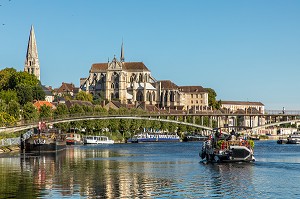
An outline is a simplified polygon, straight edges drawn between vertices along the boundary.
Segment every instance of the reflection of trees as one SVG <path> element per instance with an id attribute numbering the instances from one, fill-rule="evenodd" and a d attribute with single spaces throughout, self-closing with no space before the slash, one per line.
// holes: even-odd
<path id="1" fill-rule="evenodd" d="M 128 161 L 128 158 L 132 159 L 132 154 L 125 151 L 122 155 L 112 150 L 102 149 L 98 147 L 88 146 L 83 150 L 79 147 L 70 147 L 66 150 L 53 155 L 28 156 L 14 159 L 13 166 L 6 165 L 0 162 L 0 197 L 10 197 L 15 198 L 22 195 L 22 198 L 32 198 L 52 196 L 56 193 L 57 197 L 78 195 L 83 196 L 101 196 L 107 198 L 123 198 L 150 197 L 153 192 L 164 189 L 164 187 L 168 187 L 172 182 L 168 179 L 161 179 L 151 175 L 153 168 L 148 162 L 141 161 L 141 162 Z"/>

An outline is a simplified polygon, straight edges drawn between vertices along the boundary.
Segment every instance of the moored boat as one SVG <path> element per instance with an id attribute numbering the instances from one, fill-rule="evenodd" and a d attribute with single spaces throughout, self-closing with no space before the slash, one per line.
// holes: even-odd
<path id="1" fill-rule="evenodd" d="M 152 133 L 141 133 L 136 135 L 135 135 L 131 138 L 127 140 L 127 142 L 134 143 L 151 142 L 178 142 L 180 141 L 180 137 L 176 134 L 170 134 Z"/>
<path id="2" fill-rule="evenodd" d="M 254 154 L 254 141 L 250 140 L 243 139 L 241 138 L 239 139 L 231 138 L 235 136 L 221 134 L 217 132 L 213 133 L 209 140 L 203 143 L 203 145 L 199 155 L 203 162 L 219 163 L 220 162 L 251 162 L 255 161 Z"/>
<path id="3" fill-rule="evenodd" d="M 66 144 L 69 145 L 78 145 L 82 144 L 82 142 L 81 135 L 76 133 L 67 133 L 66 136 Z"/>
<path id="4" fill-rule="evenodd" d="M 188 135 L 184 137 L 183 140 L 183 141 L 187 142 L 194 141 L 206 141 L 208 138 L 208 136 L 194 135 Z"/>
<path id="5" fill-rule="evenodd" d="M 25 153 L 48 153 L 55 152 L 66 149 L 66 144 L 65 135 L 58 129 L 49 129 L 33 134 L 29 139 L 25 140 L 24 149 L 21 151 L 25 150 Z"/>
<path id="6" fill-rule="evenodd" d="M 114 144 L 114 140 L 110 140 L 107 136 L 87 136 L 85 137 L 84 138 L 84 144 Z"/>
<path id="7" fill-rule="evenodd" d="M 293 133 L 286 138 L 288 139 L 279 138 L 281 139 L 277 140 L 277 143 L 280 144 L 300 144 L 300 132 L 295 132 Z"/>

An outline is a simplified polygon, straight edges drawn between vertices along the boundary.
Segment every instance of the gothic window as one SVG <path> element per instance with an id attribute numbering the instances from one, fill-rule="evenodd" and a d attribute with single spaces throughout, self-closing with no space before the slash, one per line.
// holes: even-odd
<path id="1" fill-rule="evenodd" d="M 173 102 L 175 101 L 175 98 L 173 90 L 170 94 L 170 101 Z"/>
<path id="2" fill-rule="evenodd" d="M 117 98 L 119 98 L 119 93 L 117 91 L 115 94 L 115 98 L 119 99 Z"/>
<path id="3" fill-rule="evenodd" d="M 155 92 L 153 92 L 152 95 L 152 101 L 155 101 L 156 97 L 155 99 Z"/>
<path id="4" fill-rule="evenodd" d="M 117 81 L 115 84 L 115 88 L 119 88 L 119 85 Z"/>
<path id="5" fill-rule="evenodd" d="M 31 74 L 34 74 L 34 68 L 31 68 Z"/>
<path id="6" fill-rule="evenodd" d="M 140 91 L 138 91 L 136 95 L 136 100 L 139 101 L 143 101 L 143 93 Z"/>
<path id="7" fill-rule="evenodd" d="M 148 92 L 147 95 L 147 101 L 152 101 L 152 96 L 150 92 Z"/>
<path id="8" fill-rule="evenodd" d="M 114 99 L 114 93 L 111 93 L 111 99 Z"/>
<path id="9" fill-rule="evenodd" d="M 141 73 L 139 76 L 139 82 L 143 82 L 143 75 Z"/>
<path id="10" fill-rule="evenodd" d="M 114 87 L 114 83 L 113 84 L 112 82 L 111 87 L 113 90 L 115 86 Z"/>

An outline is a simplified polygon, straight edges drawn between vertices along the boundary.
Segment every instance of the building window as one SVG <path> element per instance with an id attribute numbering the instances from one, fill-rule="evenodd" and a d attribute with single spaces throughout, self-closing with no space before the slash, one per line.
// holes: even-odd
<path id="1" fill-rule="evenodd" d="M 198 94 L 196 94 L 196 98 L 198 98 Z"/>
<path id="2" fill-rule="evenodd" d="M 193 100 L 192 99 L 191 104 L 193 104 Z"/>
<path id="3" fill-rule="evenodd" d="M 191 94 L 191 98 L 193 98 L 193 94 Z"/>
<path id="4" fill-rule="evenodd" d="M 196 104 L 198 104 L 198 100 L 196 100 Z"/>

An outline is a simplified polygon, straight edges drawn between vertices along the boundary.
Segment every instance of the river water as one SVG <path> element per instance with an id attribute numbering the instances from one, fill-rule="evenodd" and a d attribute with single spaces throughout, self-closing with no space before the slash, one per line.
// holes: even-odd
<path id="1" fill-rule="evenodd" d="M 252 163 L 216 164 L 205 164 L 201 163 L 198 155 L 202 142 L 127 144 L 71 146 L 66 150 L 55 155 L 39 156 L 13 156 L 0 158 L 0 198 L 213 198 L 300 198 L 300 145 L 279 145 L 274 141 L 256 141 L 255 146 L 255 152 L 256 162 Z"/>

